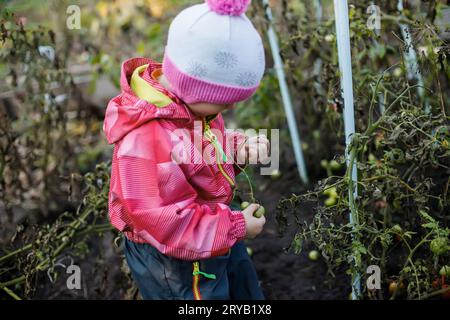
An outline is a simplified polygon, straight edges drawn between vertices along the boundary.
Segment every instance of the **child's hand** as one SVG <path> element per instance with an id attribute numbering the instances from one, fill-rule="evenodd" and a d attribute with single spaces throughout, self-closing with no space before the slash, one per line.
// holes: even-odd
<path id="1" fill-rule="evenodd" d="M 253 213 L 261 206 L 258 204 L 254 203 L 249 205 L 246 209 L 242 211 L 246 224 L 246 238 L 251 239 L 255 238 L 256 236 L 262 232 L 264 225 L 266 221 L 265 217 L 263 216 L 260 218 L 254 218 Z"/>
<path id="2" fill-rule="evenodd" d="M 265 135 L 259 135 L 248 138 L 247 142 L 245 143 L 245 147 L 240 148 L 238 151 L 238 159 L 246 159 L 246 162 L 252 164 L 261 163 L 269 159 L 269 153 L 270 143 Z"/>

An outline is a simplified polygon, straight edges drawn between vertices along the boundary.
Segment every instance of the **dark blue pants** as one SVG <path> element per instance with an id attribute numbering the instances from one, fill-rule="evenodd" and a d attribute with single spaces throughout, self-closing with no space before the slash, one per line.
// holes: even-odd
<path id="1" fill-rule="evenodd" d="M 134 279 L 144 299 L 194 299 L 193 286 L 193 262 L 176 259 L 162 254 L 149 244 L 141 244 L 133 242 L 125 238 L 125 255 Z M 264 297 L 258 281 L 255 269 L 242 241 L 235 244 L 227 256 L 216 257 L 199 261 L 200 271 L 215 275 L 217 279 L 209 279 L 201 275 L 198 286 L 202 299 L 243 300 L 262 300 Z"/>

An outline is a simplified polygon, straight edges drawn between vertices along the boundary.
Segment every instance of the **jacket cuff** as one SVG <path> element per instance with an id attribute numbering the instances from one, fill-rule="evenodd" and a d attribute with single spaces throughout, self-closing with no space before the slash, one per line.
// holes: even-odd
<path id="1" fill-rule="evenodd" d="M 241 211 L 231 211 L 231 219 L 234 226 L 234 227 L 231 231 L 233 235 L 238 241 L 244 239 L 246 235 L 246 225 L 244 217 Z"/>

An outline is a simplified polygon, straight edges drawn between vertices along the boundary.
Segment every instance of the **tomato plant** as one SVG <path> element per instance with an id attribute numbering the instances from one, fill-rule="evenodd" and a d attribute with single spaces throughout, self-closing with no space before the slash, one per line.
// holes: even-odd
<path id="1" fill-rule="evenodd" d="M 434 14 L 418 18 L 415 14 L 425 8 L 412 5 L 402 18 L 388 2 L 379 3 L 386 19 L 383 29 L 376 33 L 366 27 L 365 4 L 355 4 L 350 9 L 350 29 L 355 99 L 355 117 L 356 131 L 347 150 L 344 143 L 343 102 L 340 90 L 340 74 L 337 68 L 337 54 L 334 40 L 329 35 L 333 33 L 333 22 L 328 20 L 313 22 L 308 15 L 314 8 L 306 3 L 301 11 L 290 1 L 282 1 L 285 5 L 278 17 L 282 22 L 280 27 L 284 32 L 283 53 L 289 73 L 289 81 L 302 89 L 295 93 L 301 107 L 302 120 L 310 148 L 305 151 L 312 171 L 321 178 L 312 190 L 281 199 L 277 211 L 278 221 L 282 227 L 289 214 L 293 214 L 299 229 L 289 249 L 299 253 L 309 245 L 319 249 L 331 273 L 344 267 L 350 275 L 360 275 L 364 281 L 367 266 L 374 265 L 380 266 L 384 289 L 374 293 L 362 286 L 361 298 L 372 299 L 422 299 L 440 296 L 445 282 L 435 288 L 431 285 L 441 269 L 450 263 L 449 240 L 450 185 L 449 170 L 449 91 L 444 89 L 449 86 L 449 47 L 434 23 Z M 404 43 L 399 40 L 398 22 L 402 19 L 413 31 L 414 45 L 427 47 L 430 54 L 420 56 L 418 64 L 423 71 L 423 83 L 418 83 L 409 74 L 407 63 L 402 58 Z M 307 202 L 314 206 L 315 214 L 311 221 L 301 220 L 299 208 Z M 353 183 L 351 174 L 352 168 L 339 167 L 345 154 L 349 164 L 355 163 L 358 181 Z M 298 24 L 295 19 L 309 22 Z"/>

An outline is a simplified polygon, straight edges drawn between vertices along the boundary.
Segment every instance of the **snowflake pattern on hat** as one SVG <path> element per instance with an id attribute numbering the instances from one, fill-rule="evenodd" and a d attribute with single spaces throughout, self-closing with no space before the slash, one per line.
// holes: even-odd
<path id="1" fill-rule="evenodd" d="M 189 64 L 189 65 L 186 72 L 190 75 L 197 78 L 201 78 L 206 76 L 207 74 L 207 70 L 206 66 L 196 61 L 191 61 Z"/>
<path id="2" fill-rule="evenodd" d="M 242 72 L 244 73 L 240 73 L 235 80 L 237 85 L 245 87 L 250 87 L 254 86 L 258 83 L 257 76 L 255 73 L 251 72 Z"/>
<path id="3" fill-rule="evenodd" d="M 165 52 L 165 60 L 164 69 L 171 87 L 182 100 L 189 103 L 202 102 L 225 104 L 243 101 L 253 95 L 264 74 L 265 62 L 263 42 L 259 33 L 245 13 L 250 0 L 208 0 L 208 2 L 194 5 L 185 9 L 176 16 L 170 25 Z"/>
<path id="4" fill-rule="evenodd" d="M 214 59 L 215 63 L 222 68 L 227 69 L 232 69 L 236 67 L 238 63 L 238 59 L 236 55 L 230 52 L 222 51 L 220 51 L 215 54 Z"/>

